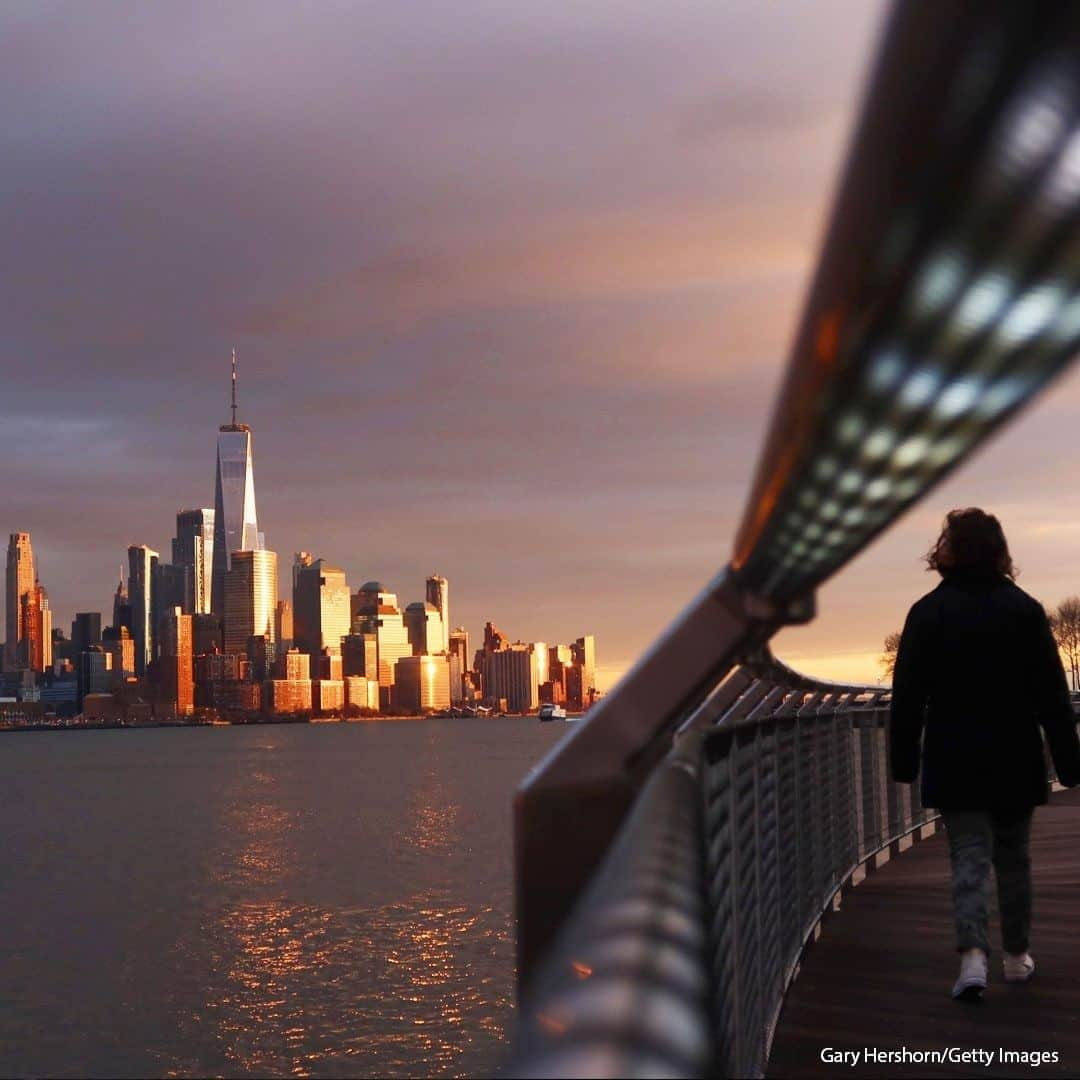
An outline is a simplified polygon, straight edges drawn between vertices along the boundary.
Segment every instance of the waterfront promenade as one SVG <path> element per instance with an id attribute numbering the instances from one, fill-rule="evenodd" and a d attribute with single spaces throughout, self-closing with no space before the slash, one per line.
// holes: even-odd
<path id="1" fill-rule="evenodd" d="M 773 1077 L 870 1076 L 1013 1076 L 1027 1074 L 1067 1076 L 1080 1075 L 1080 996 L 1076 988 L 1080 955 L 1080 788 L 1054 794 L 1049 805 L 1036 810 L 1032 839 L 1035 908 L 1032 948 L 1038 967 L 1030 985 L 1006 985 L 1000 975 L 1000 951 L 991 957 L 991 983 L 981 1004 L 954 1003 L 948 994 L 959 963 L 953 948 L 947 849 L 943 829 L 896 857 L 856 887 L 844 891 L 839 912 L 825 919 L 822 936 L 805 952 L 801 972 L 787 996 L 766 1074 Z M 822 1062 L 822 1050 L 898 1050 L 903 1047 L 913 1050 L 952 1048 L 993 1051 L 994 1062 L 987 1064 L 867 1063 L 862 1056 L 856 1065 Z M 1035 1066 L 1024 1062 L 1002 1063 L 1000 1050 L 1058 1052 L 1058 1059 Z M 996 906 L 992 926 L 992 944 L 998 948 Z"/>

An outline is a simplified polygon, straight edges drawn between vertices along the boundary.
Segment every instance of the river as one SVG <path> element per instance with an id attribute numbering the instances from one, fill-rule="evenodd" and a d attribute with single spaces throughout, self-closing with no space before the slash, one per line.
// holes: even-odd
<path id="1" fill-rule="evenodd" d="M 390 721 L 341 724 L 22 733 L 0 735 L 0 897 L 0 1075 L 109 1076 L 476 1076 L 492 1070 L 504 1051 L 513 1016 L 511 793 L 526 771 L 569 730 L 565 724 L 511 718 Z"/>

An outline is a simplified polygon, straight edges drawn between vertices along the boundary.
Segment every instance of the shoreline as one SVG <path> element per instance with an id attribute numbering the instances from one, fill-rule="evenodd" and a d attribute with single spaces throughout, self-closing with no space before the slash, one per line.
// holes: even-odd
<path id="1" fill-rule="evenodd" d="M 0 726 L 0 734 L 27 732 L 60 732 L 178 728 L 253 727 L 291 725 L 307 725 L 311 726 L 437 720 L 472 719 L 478 718 L 428 715 L 421 716 L 393 714 L 367 717 L 354 717 L 346 718 L 326 717 L 298 719 L 288 717 L 238 721 L 220 720 L 164 720 L 139 723 L 126 723 L 114 721 L 85 724 L 57 724 L 41 723 L 7 726 Z M 537 720 L 536 714 L 506 714 L 483 718 L 492 721 L 527 719 Z M 580 717 L 570 716 L 571 721 Z"/>

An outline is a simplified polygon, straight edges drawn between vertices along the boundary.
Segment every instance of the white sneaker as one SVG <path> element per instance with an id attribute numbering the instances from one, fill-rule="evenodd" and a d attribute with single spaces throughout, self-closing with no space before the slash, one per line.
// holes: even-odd
<path id="1" fill-rule="evenodd" d="M 1030 954 L 1025 952 L 1024 954 L 1016 955 L 1005 953 L 1003 959 L 1004 978 L 1006 982 L 1025 982 L 1030 979 L 1035 969 L 1035 963 Z"/>
<path id="2" fill-rule="evenodd" d="M 980 1000 L 987 985 L 987 955 L 982 949 L 972 948 L 961 953 L 961 967 L 959 976 L 952 990 L 953 999 Z"/>

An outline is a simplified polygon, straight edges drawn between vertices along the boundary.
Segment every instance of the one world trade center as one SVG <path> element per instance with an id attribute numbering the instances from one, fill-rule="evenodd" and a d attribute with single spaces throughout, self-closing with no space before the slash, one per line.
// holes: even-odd
<path id="1" fill-rule="evenodd" d="M 263 548 L 262 538 L 258 531 L 254 491 L 251 429 L 245 424 L 238 424 L 236 418 L 236 359 L 234 350 L 232 360 L 232 423 L 220 426 L 217 444 L 214 538 L 212 573 L 212 612 L 220 618 L 225 614 L 225 579 L 234 552 L 259 550 Z"/>

